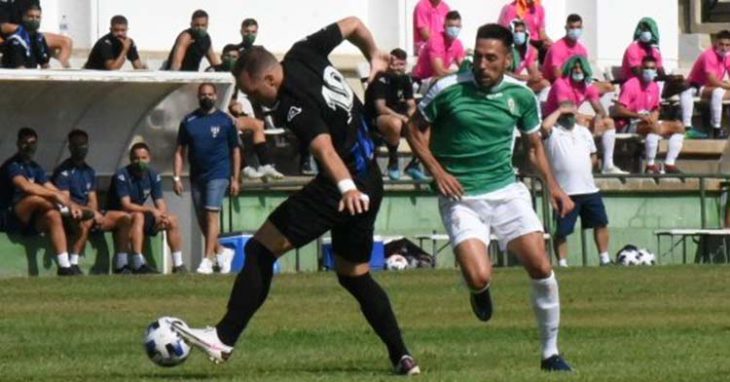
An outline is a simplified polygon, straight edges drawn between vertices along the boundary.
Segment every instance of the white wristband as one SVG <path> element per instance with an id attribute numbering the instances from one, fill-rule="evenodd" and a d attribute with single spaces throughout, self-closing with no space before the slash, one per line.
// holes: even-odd
<path id="1" fill-rule="evenodd" d="M 173 176 L 173 181 L 177 182 L 182 180 L 181 179 L 179 176 L 178 176 Z"/>
<path id="2" fill-rule="evenodd" d="M 338 190 L 339 188 L 340 193 L 344 195 L 346 193 L 353 190 L 357 190 L 357 188 L 353 180 L 351 179 L 346 179 L 339 181 L 337 184 Z"/>

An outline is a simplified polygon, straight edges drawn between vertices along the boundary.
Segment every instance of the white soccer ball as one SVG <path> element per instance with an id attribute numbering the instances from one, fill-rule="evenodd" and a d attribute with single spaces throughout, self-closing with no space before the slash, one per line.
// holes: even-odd
<path id="1" fill-rule="evenodd" d="M 655 264 L 656 262 L 656 258 L 655 254 L 652 253 L 646 249 L 642 248 L 643 249 L 639 249 L 640 256 L 639 261 L 639 265 L 644 265 L 651 266 Z"/>
<path id="2" fill-rule="evenodd" d="M 395 254 L 388 257 L 386 261 L 386 268 L 389 270 L 394 270 L 399 271 L 407 269 L 409 267 L 409 263 L 407 259 L 403 256 L 398 254 Z"/>
<path id="3" fill-rule="evenodd" d="M 633 266 L 640 265 L 640 260 L 642 255 L 637 247 L 633 245 L 625 245 L 617 254 L 616 263 L 620 265 L 627 266 Z"/>
<path id="4" fill-rule="evenodd" d="M 182 364 L 186 360 L 190 353 L 190 347 L 172 327 L 173 322 L 180 323 L 186 326 L 184 322 L 178 318 L 172 317 L 161 317 L 149 325 L 146 330 L 144 340 L 144 345 L 147 355 L 151 361 L 160 366 L 166 367 L 170 367 Z"/>

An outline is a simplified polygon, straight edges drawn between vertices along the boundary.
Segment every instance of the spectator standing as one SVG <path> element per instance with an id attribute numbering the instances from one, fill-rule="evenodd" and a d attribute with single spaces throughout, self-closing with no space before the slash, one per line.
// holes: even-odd
<path id="1" fill-rule="evenodd" d="M 413 24 L 414 28 L 413 32 L 414 40 L 414 54 L 419 55 L 422 48 L 430 39 L 433 35 L 441 35 L 444 31 L 444 23 L 447 15 L 450 10 L 449 6 L 445 1 L 439 0 L 420 0 L 414 9 L 413 18 Z"/>

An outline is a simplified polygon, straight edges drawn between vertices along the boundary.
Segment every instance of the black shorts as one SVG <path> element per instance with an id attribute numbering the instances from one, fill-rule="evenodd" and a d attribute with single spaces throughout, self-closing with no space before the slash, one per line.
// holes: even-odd
<path id="1" fill-rule="evenodd" d="M 555 236 L 559 238 L 565 238 L 573 232 L 578 216 L 580 216 L 582 229 L 597 228 L 608 226 L 608 219 L 600 192 L 590 194 L 574 195 L 570 196 L 575 205 L 575 209 L 569 214 L 562 218 L 555 212 L 556 222 L 556 229 Z"/>
<path id="2" fill-rule="evenodd" d="M 375 162 L 371 162 L 367 173 L 354 179 L 359 190 L 370 197 L 369 211 L 359 215 L 351 216 L 346 211 L 338 212 L 341 195 L 337 187 L 330 179 L 321 174 L 286 200 L 267 218 L 289 241 L 296 248 L 300 248 L 331 230 L 332 244 L 334 253 L 348 261 L 355 263 L 369 263 L 373 245 L 374 224 L 383 196 L 383 185 L 381 173 Z"/>
<path id="3" fill-rule="evenodd" d="M 144 225 L 143 232 L 145 236 L 149 236 L 153 237 L 156 236 L 159 231 L 156 226 L 154 214 L 148 211 L 144 213 Z"/>
<path id="4" fill-rule="evenodd" d="M 20 234 L 28 236 L 32 236 L 40 234 L 36 228 L 37 222 L 39 218 L 38 214 L 33 214 L 30 220 L 27 224 L 23 223 L 11 208 L 0 212 L 0 231 L 2 231 L 11 234 Z"/>

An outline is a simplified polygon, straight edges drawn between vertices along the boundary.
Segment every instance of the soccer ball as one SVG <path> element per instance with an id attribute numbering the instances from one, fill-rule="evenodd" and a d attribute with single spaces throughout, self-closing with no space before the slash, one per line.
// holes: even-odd
<path id="1" fill-rule="evenodd" d="M 180 323 L 186 325 L 183 321 L 178 318 L 172 317 L 162 317 L 151 323 L 147 328 L 144 339 L 144 345 L 146 353 L 150 360 L 159 366 L 170 367 L 182 364 L 186 360 L 190 353 L 190 347 L 172 327 L 173 322 Z"/>
<path id="2" fill-rule="evenodd" d="M 617 254 L 616 263 L 625 266 L 633 266 L 640 265 L 640 260 L 641 254 L 638 247 L 629 244 L 623 247 Z"/>
<path id="3" fill-rule="evenodd" d="M 386 266 L 387 270 L 394 270 L 399 271 L 407 269 L 409 267 L 409 263 L 407 259 L 403 256 L 398 254 L 395 254 L 388 257 L 386 261 Z"/>
<path id="4" fill-rule="evenodd" d="M 656 256 L 652 253 L 647 250 L 648 249 L 643 249 L 643 248 L 639 250 L 640 257 L 639 258 L 639 265 L 645 265 L 650 266 L 655 264 L 656 262 Z"/>

